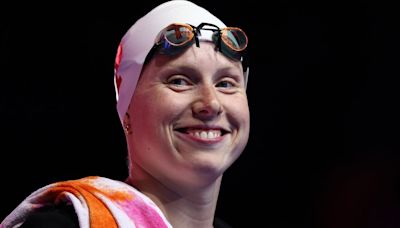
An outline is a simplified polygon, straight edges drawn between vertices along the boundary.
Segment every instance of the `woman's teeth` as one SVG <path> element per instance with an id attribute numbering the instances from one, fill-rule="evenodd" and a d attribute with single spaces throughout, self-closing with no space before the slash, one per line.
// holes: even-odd
<path id="1" fill-rule="evenodd" d="M 217 138 L 221 136 L 221 130 L 189 130 L 188 133 L 193 136 L 202 139 L 213 139 Z"/>

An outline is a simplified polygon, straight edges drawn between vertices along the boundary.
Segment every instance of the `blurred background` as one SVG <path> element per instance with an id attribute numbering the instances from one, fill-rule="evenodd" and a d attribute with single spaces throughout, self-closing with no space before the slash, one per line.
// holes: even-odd
<path id="1" fill-rule="evenodd" d="M 352 4 L 278 1 L 264 2 L 248 1 L 240 3 L 227 2 L 193 1 L 212 12 L 228 25 L 242 27 L 249 35 L 250 71 L 248 94 L 251 112 L 251 133 L 248 145 L 242 156 L 225 174 L 218 204 L 217 215 L 235 227 L 322 227 L 326 228 L 367 227 L 400 227 L 400 197 L 399 113 L 398 109 L 399 91 L 399 16 L 394 7 L 381 7 L 375 3 L 357 1 Z M 56 4 L 52 5 L 12 5 L 1 7 L 0 64 L 1 68 L 0 85 L 0 167 L 2 200 L 0 210 L 0 221 L 34 190 L 55 181 L 80 178 L 91 174 L 122 180 L 127 176 L 125 141 L 115 108 L 115 98 L 113 80 L 113 67 L 116 49 L 121 38 L 135 21 L 162 1 L 149 1 L 127 5 L 117 2 L 85 6 Z"/>

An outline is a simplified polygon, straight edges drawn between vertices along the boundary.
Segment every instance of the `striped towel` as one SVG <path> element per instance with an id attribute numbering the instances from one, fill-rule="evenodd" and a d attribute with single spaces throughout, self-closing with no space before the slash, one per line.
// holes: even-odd
<path id="1" fill-rule="evenodd" d="M 81 228 L 114 228 L 118 227 L 123 228 L 132 228 L 137 227 L 144 228 L 170 228 L 172 227 L 156 204 L 143 194 L 128 184 L 118 181 L 96 176 L 92 176 L 79 179 L 54 183 L 41 188 L 34 192 L 18 205 L 0 224 L 0 228 L 19 227 L 25 220 L 27 216 L 41 208 L 51 205 L 56 205 L 61 203 L 68 204 L 72 204 L 78 217 L 79 224 Z"/>

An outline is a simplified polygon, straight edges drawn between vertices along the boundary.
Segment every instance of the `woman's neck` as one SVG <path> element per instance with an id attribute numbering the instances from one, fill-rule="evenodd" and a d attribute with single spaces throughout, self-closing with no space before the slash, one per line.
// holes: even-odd
<path id="1" fill-rule="evenodd" d="M 193 189 L 194 188 L 170 188 L 165 185 L 150 175 L 139 167 L 134 167 L 134 175 L 132 175 L 127 179 L 127 183 L 135 187 L 155 202 L 164 214 L 174 228 L 187 227 L 198 227 L 207 228 L 212 227 L 222 176 L 218 177 L 215 181 L 205 187 Z"/>

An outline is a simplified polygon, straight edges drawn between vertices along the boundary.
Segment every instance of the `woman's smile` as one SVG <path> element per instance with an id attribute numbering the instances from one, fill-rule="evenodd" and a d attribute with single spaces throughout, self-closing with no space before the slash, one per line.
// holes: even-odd
<path id="1" fill-rule="evenodd" d="M 192 126 L 188 127 L 185 127 L 176 129 L 175 131 L 177 135 L 179 138 L 195 145 L 196 146 L 200 145 L 201 146 L 210 146 L 212 145 L 214 147 L 221 142 L 226 138 L 228 131 L 221 127 L 215 126 L 209 127 L 211 126 Z"/>

